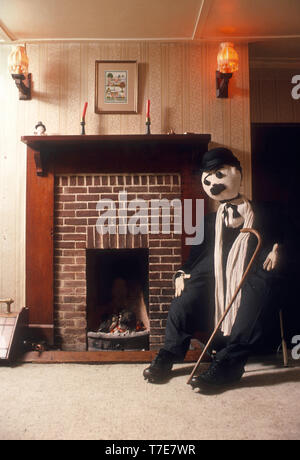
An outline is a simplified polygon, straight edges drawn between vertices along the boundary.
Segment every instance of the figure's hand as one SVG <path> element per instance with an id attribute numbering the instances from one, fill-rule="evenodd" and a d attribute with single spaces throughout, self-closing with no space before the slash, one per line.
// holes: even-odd
<path id="1" fill-rule="evenodd" d="M 273 270 L 278 266 L 279 260 L 279 246 L 276 242 L 276 244 L 274 244 L 272 251 L 269 253 L 265 261 L 264 260 L 263 268 L 264 270 L 269 271 Z"/>
<path id="2" fill-rule="evenodd" d="M 185 274 L 183 271 L 175 280 L 175 297 L 179 297 L 182 293 L 184 289 L 184 280 L 187 279 L 191 278 L 191 275 L 189 274 Z"/>

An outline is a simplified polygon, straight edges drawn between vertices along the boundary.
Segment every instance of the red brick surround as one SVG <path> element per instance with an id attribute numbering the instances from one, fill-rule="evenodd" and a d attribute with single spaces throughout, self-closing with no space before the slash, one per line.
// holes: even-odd
<path id="1" fill-rule="evenodd" d="M 118 208 L 119 191 L 127 191 L 127 200 L 142 199 L 150 204 L 150 200 L 160 199 L 181 199 L 181 174 L 143 174 L 64 175 L 60 175 L 55 178 L 54 277 L 54 319 L 55 341 L 60 344 L 63 350 L 86 350 L 86 249 L 129 248 L 149 248 L 149 307 L 150 329 L 150 349 L 157 349 L 162 345 L 168 309 L 173 295 L 172 276 L 181 264 L 181 235 L 173 232 L 169 234 L 154 234 L 100 235 L 96 229 L 96 222 L 101 213 L 95 208 L 99 200 L 112 199 Z M 171 223 L 173 214 L 171 207 Z"/>

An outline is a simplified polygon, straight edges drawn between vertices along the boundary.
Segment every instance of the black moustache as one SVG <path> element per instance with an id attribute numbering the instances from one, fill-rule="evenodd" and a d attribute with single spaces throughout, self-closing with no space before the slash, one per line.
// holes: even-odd
<path id="1" fill-rule="evenodd" d="M 226 186 L 223 184 L 214 184 L 211 188 L 210 190 L 211 194 L 215 196 L 216 195 L 220 194 L 222 192 L 226 189 Z"/>

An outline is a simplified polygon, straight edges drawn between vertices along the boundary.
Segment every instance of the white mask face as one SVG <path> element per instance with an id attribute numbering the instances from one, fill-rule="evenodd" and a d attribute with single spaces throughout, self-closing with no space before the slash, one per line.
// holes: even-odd
<path id="1" fill-rule="evenodd" d="M 241 172 L 234 166 L 224 165 L 218 169 L 210 171 L 206 171 L 202 173 L 201 181 L 202 181 L 203 188 L 207 195 L 214 200 L 221 201 L 226 200 L 230 200 L 237 197 L 239 193 L 241 184 Z"/>

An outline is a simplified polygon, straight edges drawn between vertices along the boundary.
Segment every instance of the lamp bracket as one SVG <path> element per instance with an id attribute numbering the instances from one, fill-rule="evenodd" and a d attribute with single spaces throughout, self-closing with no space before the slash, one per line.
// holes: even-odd
<path id="1" fill-rule="evenodd" d="M 14 79 L 16 85 L 19 90 L 19 100 L 30 100 L 31 98 L 31 74 L 30 72 L 27 76 L 27 77 L 23 74 L 12 74 L 12 78 Z"/>
<path id="2" fill-rule="evenodd" d="M 221 73 L 220 71 L 216 71 L 216 97 L 219 98 L 228 98 L 228 87 L 229 81 L 233 74 L 231 73 Z"/>

